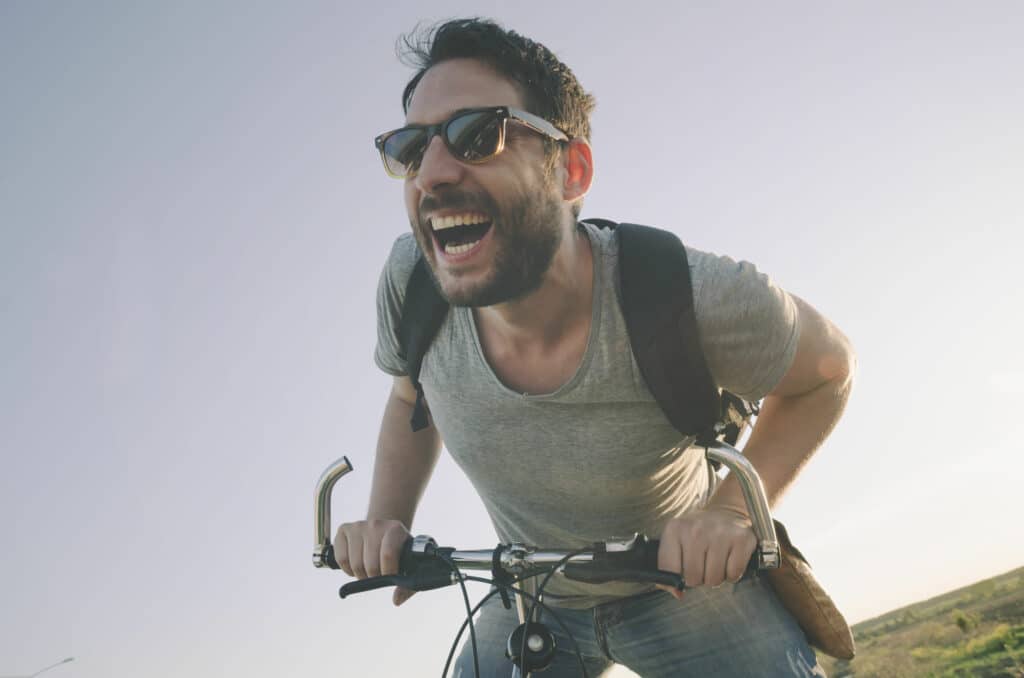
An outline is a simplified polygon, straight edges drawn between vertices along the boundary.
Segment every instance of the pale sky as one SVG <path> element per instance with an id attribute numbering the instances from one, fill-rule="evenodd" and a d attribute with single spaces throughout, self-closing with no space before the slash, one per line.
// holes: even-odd
<path id="1" fill-rule="evenodd" d="M 1024 239 L 1024 5 L 1018 2 L 702 3 L 657 3 L 441 2 L 430 5 L 402 0 L 393 3 L 265 2 L 6 2 L 0 5 L 0 508 L 0 675 L 25 675 L 73 654 L 76 660 L 45 675 L 79 677 L 437 675 L 461 618 L 457 589 L 421 594 L 396 611 L 385 591 L 339 602 L 335 592 L 345 577 L 310 565 L 313 487 L 322 469 L 343 454 L 357 467 L 336 492 L 335 521 L 359 519 L 365 511 L 378 423 L 390 380 L 373 366 L 374 289 L 391 242 L 407 228 L 399 183 L 385 176 L 371 142 L 376 134 L 403 124 L 399 95 L 411 73 L 394 58 L 394 40 L 418 21 L 472 14 L 490 16 L 550 46 L 597 97 L 593 139 L 597 177 L 583 214 L 667 227 L 692 246 L 750 261 L 834 320 L 853 341 L 860 365 L 846 417 L 777 510 L 848 618 L 853 622 L 1024 564 L 1020 511 L 1024 323 L 1017 262 Z M 462 474 L 443 457 L 413 528 L 460 547 L 493 547 L 494 532 Z"/>

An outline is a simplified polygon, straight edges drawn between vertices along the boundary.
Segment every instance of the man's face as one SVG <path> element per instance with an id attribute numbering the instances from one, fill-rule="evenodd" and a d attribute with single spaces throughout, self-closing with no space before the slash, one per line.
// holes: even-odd
<path id="1" fill-rule="evenodd" d="M 540 135 L 509 121 L 504 152 L 478 165 L 456 161 L 438 135 L 431 140 L 416 176 L 405 181 L 405 199 L 411 227 L 441 289 L 451 304 L 458 306 L 487 306 L 520 298 L 539 287 L 562 239 L 561 223 L 565 209 L 555 182 L 544 169 L 544 151 Z M 407 113 L 407 124 L 430 124 L 442 122 L 460 109 L 503 105 L 523 109 L 524 103 L 516 86 L 480 62 L 468 59 L 445 60 L 427 71 L 417 86 Z"/>

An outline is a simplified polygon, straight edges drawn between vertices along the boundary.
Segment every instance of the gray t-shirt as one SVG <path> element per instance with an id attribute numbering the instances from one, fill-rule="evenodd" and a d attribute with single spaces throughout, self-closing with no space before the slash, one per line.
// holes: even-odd
<path id="1" fill-rule="evenodd" d="M 594 256 L 594 288 L 591 330 L 585 354 L 575 374 L 553 393 L 527 396 L 503 385 L 485 359 L 471 308 L 452 308 L 424 357 L 420 377 L 432 419 L 447 449 L 479 493 L 502 542 L 517 541 L 544 547 L 571 548 L 638 531 L 657 538 L 666 521 L 706 502 L 711 481 L 702 453 L 670 425 L 644 382 L 632 352 L 620 303 L 617 235 L 612 231 L 584 224 Z M 794 301 L 752 265 L 687 248 L 700 339 L 712 374 L 719 386 L 753 401 L 764 396 L 777 384 L 792 362 L 799 334 Z M 411 233 L 397 238 L 381 278 L 377 294 L 378 334 L 375 361 L 382 370 L 394 376 L 407 375 L 406 359 L 396 336 L 406 285 L 420 252 Z M 586 585 L 554 579 L 547 588 L 557 605 L 585 607 L 650 588 L 631 584 Z"/>

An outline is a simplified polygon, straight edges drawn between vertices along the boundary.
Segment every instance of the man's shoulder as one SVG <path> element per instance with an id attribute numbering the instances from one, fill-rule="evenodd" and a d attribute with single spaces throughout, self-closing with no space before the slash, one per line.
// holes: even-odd
<path id="1" fill-rule="evenodd" d="M 407 232 L 396 237 L 393 243 L 385 265 L 385 275 L 392 285 L 403 290 L 410 277 L 417 261 L 423 256 L 413 234 Z"/>
<path id="2" fill-rule="evenodd" d="M 404 233 L 395 239 L 381 274 L 377 292 L 377 301 L 378 339 L 375 354 L 375 361 L 382 370 L 394 376 L 400 376 L 408 373 L 404 351 L 398 333 L 408 283 L 417 261 L 421 255 L 413 234 Z"/>
<path id="3" fill-rule="evenodd" d="M 672 229 L 661 226 L 651 226 L 651 228 L 672 233 L 680 240 L 685 251 L 686 259 L 695 291 L 699 283 L 708 278 L 713 278 L 735 267 L 737 263 L 728 257 L 724 257 L 688 244 L 685 238 L 681 236 Z M 587 229 L 591 236 L 592 242 L 600 245 L 600 253 L 606 257 L 616 260 L 622 255 L 619 240 L 619 229 L 603 228 L 590 223 L 585 223 Z"/>
<path id="4" fill-rule="evenodd" d="M 726 297 L 734 296 L 737 302 L 743 298 L 741 291 L 747 288 L 755 288 L 770 287 L 774 285 L 773 281 L 752 262 L 692 247 L 687 245 L 686 250 L 692 285 L 695 297 L 706 295 L 717 289 L 719 296 Z M 719 303 L 726 300 L 719 298 Z"/>
<path id="5" fill-rule="evenodd" d="M 721 255 L 713 252 L 684 244 L 694 292 L 697 293 L 706 284 L 722 284 L 731 278 L 730 274 L 735 274 L 743 262 L 738 262 L 734 259 L 726 255 Z"/>
<path id="6" fill-rule="evenodd" d="M 414 265 L 417 259 L 422 256 L 419 246 L 414 235 L 408 231 L 397 236 L 394 241 L 389 256 L 389 263 L 393 263 Z"/>
<path id="7" fill-rule="evenodd" d="M 601 219 L 596 220 L 585 220 L 581 223 L 591 237 L 591 241 L 600 244 L 605 255 L 620 256 L 619 240 L 620 230 L 617 228 L 618 224 L 637 223 L 627 221 L 617 222 Z M 678 234 L 675 230 L 657 225 L 648 225 L 647 228 L 674 234 L 684 246 L 687 258 L 691 269 L 697 268 L 704 269 L 715 264 L 717 259 L 720 259 L 719 255 L 694 247 L 687 243 L 686 239 Z M 615 224 L 615 228 L 605 227 L 596 222 L 604 222 L 608 224 Z"/>

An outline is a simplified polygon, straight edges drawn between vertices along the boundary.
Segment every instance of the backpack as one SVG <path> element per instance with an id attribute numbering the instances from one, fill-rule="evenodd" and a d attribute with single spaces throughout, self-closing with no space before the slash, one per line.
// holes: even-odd
<path id="1" fill-rule="evenodd" d="M 758 410 L 758 405 L 718 388 L 712 378 L 699 342 L 689 268 L 685 248 L 676 235 L 662 229 L 601 219 L 587 219 L 587 223 L 603 228 L 615 229 L 619 237 L 619 266 L 622 307 L 635 360 L 647 385 L 670 423 L 685 437 L 695 436 L 697 444 L 704 446 L 719 438 L 733 446 Z M 427 415 L 419 375 L 424 355 L 446 316 L 450 307 L 435 285 L 425 258 L 420 256 L 407 284 L 398 331 L 399 340 L 407 359 L 408 374 L 417 394 L 411 422 L 412 430 L 417 431 L 428 426 Z"/>

